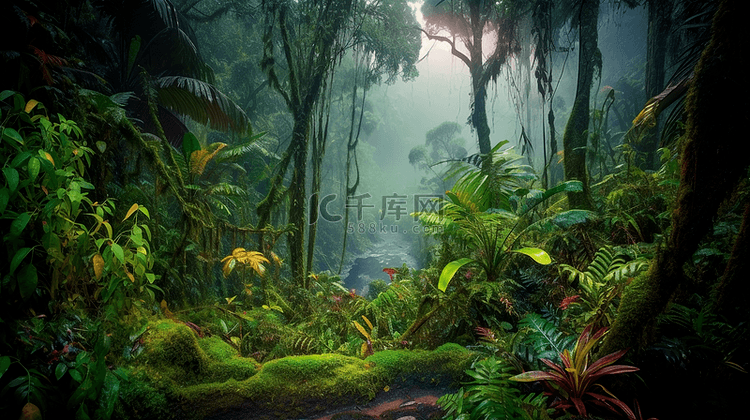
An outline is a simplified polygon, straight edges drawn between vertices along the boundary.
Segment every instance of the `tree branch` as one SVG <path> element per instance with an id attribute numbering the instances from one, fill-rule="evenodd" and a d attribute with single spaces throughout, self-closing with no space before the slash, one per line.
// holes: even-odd
<path id="1" fill-rule="evenodd" d="M 471 62 L 469 58 L 464 54 L 457 49 L 454 42 L 450 39 L 446 37 L 437 35 L 433 35 L 424 30 L 425 29 L 419 28 L 430 40 L 435 40 L 444 42 L 448 43 L 451 47 L 451 53 L 455 56 L 462 60 L 467 66 L 467 67 L 471 68 Z"/>

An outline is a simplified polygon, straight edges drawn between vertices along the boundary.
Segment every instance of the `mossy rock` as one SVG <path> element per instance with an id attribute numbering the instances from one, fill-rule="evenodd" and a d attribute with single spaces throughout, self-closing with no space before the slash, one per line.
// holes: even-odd
<path id="1" fill-rule="evenodd" d="M 270 361 L 260 366 L 252 359 L 239 357 L 236 350 L 218 337 L 199 338 L 190 327 L 170 320 L 152 322 L 144 343 L 144 351 L 133 363 L 129 399 L 132 403 L 145 390 L 160 392 L 166 399 L 149 397 L 154 403 L 151 408 L 160 412 L 147 413 L 148 406 L 133 407 L 125 412 L 135 413 L 142 418 L 163 414 L 164 406 L 169 406 L 170 418 L 233 418 L 237 415 L 259 419 L 297 418 L 327 410 L 333 407 L 363 403 L 374 398 L 379 391 L 406 383 L 425 387 L 440 386 L 444 387 L 459 383 L 475 355 L 459 345 L 447 344 L 434 351 L 389 350 L 379 352 L 365 359 L 335 354 L 292 356 Z"/>

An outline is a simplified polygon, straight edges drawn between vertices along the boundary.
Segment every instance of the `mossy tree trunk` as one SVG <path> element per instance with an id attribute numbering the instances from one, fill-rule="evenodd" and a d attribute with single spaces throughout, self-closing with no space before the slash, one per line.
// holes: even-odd
<path id="1" fill-rule="evenodd" d="M 750 262 L 747 257 L 750 253 L 750 204 L 746 205 L 742 223 L 733 247 L 731 255 L 721 279 L 716 285 L 712 298 L 712 305 L 719 313 L 733 319 L 744 319 L 750 322 L 750 314 L 747 310 L 750 293 Z"/>
<path id="2" fill-rule="evenodd" d="M 731 99 L 747 97 L 750 90 L 745 82 L 747 69 L 750 40 L 744 30 L 746 23 L 736 0 L 723 0 L 714 16 L 711 41 L 704 50 L 695 70 L 694 82 L 689 91 L 687 101 L 688 124 L 681 160 L 682 170 L 676 208 L 672 216 L 672 232 L 647 273 L 636 279 L 625 291 L 622 298 L 617 319 L 601 351 L 603 354 L 625 348 L 642 348 L 649 343 L 656 316 L 662 312 L 683 278 L 683 266 L 694 253 L 703 237 L 713 227 L 713 219 L 720 205 L 732 192 L 740 180 L 747 176 L 747 168 L 750 163 L 750 154 L 739 149 L 738 141 L 746 136 L 749 119 L 747 111 Z"/>
<path id="3" fill-rule="evenodd" d="M 583 185 L 583 190 L 579 192 L 568 192 L 568 200 L 571 208 L 578 209 L 593 209 L 586 167 L 586 153 L 590 107 L 590 95 L 593 79 L 594 71 L 597 66 L 601 69 L 601 56 L 598 50 L 598 35 L 597 28 L 599 9 L 599 0 L 582 0 L 579 5 L 578 23 L 579 35 L 579 61 L 576 94 L 574 104 L 565 129 L 563 138 L 564 156 L 564 171 L 566 180 L 580 180 Z"/>
<path id="4" fill-rule="evenodd" d="M 264 52 L 261 67 L 267 74 L 270 85 L 280 93 L 293 117 L 294 123 L 290 144 L 280 165 L 289 165 L 293 160 L 292 177 L 289 187 L 290 208 L 287 222 L 295 229 L 288 236 L 291 273 L 295 283 L 302 288 L 308 288 L 305 259 L 306 197 L 308 149 L 310 144 L 310 132 L 316 104 L 326 100 L 324 88 L 325 82 L 341 52 L 338 37 L 344 31 L 352 10 L 352 0 L 317 1 L 300 4 L 289 4 L 282 2 L 264 2 L 263 6 L 266 17 L 266 32 L 264 36 Z M 258 207 L 260 222 L 268 222 L 271 210 L 280 200 L 279 190 L 287 167 L 281 166 L 268 195 Z M 285 62 L 286 80 L 282 84 L 277 73 L 276 60 L 282 57 Z M 277 32 L 283 54 L 275 53 Z M 306 16 L 302 24 L 298 23 L 300 16 Z"/>

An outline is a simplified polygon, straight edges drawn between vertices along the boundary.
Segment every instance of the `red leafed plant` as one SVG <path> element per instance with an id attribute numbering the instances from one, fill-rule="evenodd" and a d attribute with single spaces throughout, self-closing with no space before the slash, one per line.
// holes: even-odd
<path id="1" fill-rule="evenodd" d="M 397 273 L 396 269 L 392 268 L 384 268 L 382 271 L 389 275 L 391 282 L 393 279 L 393 275 Z"/>
<path id="2" fill-rule="evenodd" d="M 548 395 L 553 395 L 558 398 L 552 403 L 551 408 L 563 410 L 573 408 L 582 416 L 588 416 L 587 404 L 591 403 L 605 408 L 613 412 L 618 413 L 615 407 L 619 408 L 629 419 L 636 420 L 636 416 L 630 408 L 600 384 L 596 383 L 602 376 L 639 371 L 637 367 L 625 365 L 612 365 L 626 353 L 627 349 L 612 353 L 592 362 L 590 361 L 592 349 L 608 330 L 604 327 L 591 335 L 592 326 L 587 326 L 579 337 L 572 351 L 564 350 L 561 354 L 562 366 L 544 358 L 540 360 L 552 370 L 550 372 L 538 371 L 525 372 L 510 378 L 515 381 L 528 382 L 545 380 L 549 390 Z M 606 395 L 594 392 L 595 386 L 600 388 Z"/>

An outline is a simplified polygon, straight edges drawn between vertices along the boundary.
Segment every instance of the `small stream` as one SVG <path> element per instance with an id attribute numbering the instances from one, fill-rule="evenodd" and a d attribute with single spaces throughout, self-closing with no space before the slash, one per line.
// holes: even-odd
<path id="1" fill-rule="evenodd" d="M 417 259 L 410 254 L 410 244 L 406 236 L 402 234 L 379 235 L 379 240 L 370 249 L 354 258 L 351 263 L 344 267 L 340 275 L 348 289 L 355 289 L 357 294 L 361 296 L 367 295 L 370 282 L 376 279 L 380 279 L 390 282 L 388 274 L 382 271 L 385 267 L 400 268 L 404 263 L 410 268 L 420 269 Z"/>

